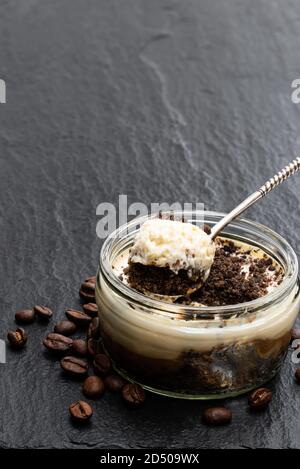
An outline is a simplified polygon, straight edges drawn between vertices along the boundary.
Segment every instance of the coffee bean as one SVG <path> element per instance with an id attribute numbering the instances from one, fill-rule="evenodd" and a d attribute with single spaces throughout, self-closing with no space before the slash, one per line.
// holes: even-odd
<path id="1" fill-rule="evenodd" d="M 128 383 L 123 386 L 122 391 L 122 396 L 125 402 L 131 407 L 137 407 L 141 405 L 145 402 L 146 396 L 145 392 L 141 386 L 137 384 L 132 383 Z"/>
<path id="2" fill-rule="evenodd" d="M 97 354 L 95 357 L 93 364 L 95 372 L 101 376 L 107 375 L 111 368 L 111 362 L 109 358 L 104 354 Z"/>
<path id="3" fill-rule="evenodd" d="M 292 331 L 292 332 L 291 336 L 293 340 L 296 339 L 300 339 L 300 328 L 294 328 Z"/>
<path id="4" fill-rule="evenodd" d="M 75 339 L 74 341 L 73 339 L 72 350 L 76 355 L 81 356 L 86 356 L 88 352 L 88 349 L 86 341 L 81 339 Z"/>
<path id="5" fill-rule="evenodd" d="M 232 411 L 224 407 L 213 407 L 211 408 L 207 408 L 204 412 L 202 416 L 202 420 L 204 424 L 211 425 L 223 425 L 229 423 L 232 419 Z"/>
<path id="6" fill-rule="evenodd" d="M 7 335 L 7 338 L 10 343 L 11 346 L 16 349 L 20 349 L 23 348 L 27 341 L 27 335 L 24 329 L 20 328 L 18 328 L 14 331 L 9 331 Z"/>
<path id="7" fill-rule="evenodd" d="M 91 302 L 95 303 L 95 293 L 96 281 L 96 277 L 88 277 L 82 284 L 79 292 L 80 296 L 84 301 Z"/>
<path id="8" fill-rule="evenodd" d="M 93 357 L 99 354 L 103 354 L 104 352 L 101 340 L 97 340 L 92 338 L 89 338 L 87 342 L 88 353 Z"/>
<path id="9" fill-rule="evenodd" d="M 88 291 L 86 291 L 81 288 L 79 291 L 79 294 L 83 301 L 88 302 L 95 302 L 95 293 Z"/>
<path id="10" fill-rule="evenodd" d="M 105 387 L 109 390 L 114 392 L 118 392 L 121 391 L 126 382 L 122 377 L 116 374 L 110 374 L 112 375 L 108 375 L 104 380 Z"/>
<path id="11" fill-rule="evenodd" d="M 45 320 L 49 320 L 53 315 L 53 313 L 51 309 L 45 306 L 40 305 L 36 305 L 35 307 L 34 305 L 34 311 L 36 315 L 39 319 Z"/>
<path id="12" fill-rule="evenodd" d="M 17 323 L 22 324 L 29 324 L 34 322 L 35 318 L 35 314 L 33 309 L 26 309 L 18 311 L 15 315 L 15 319 Z"/>
<path id="13" fill-rule="evenodd" d="M 69 336 L 73 334 L 77 331 L 77 327 L 75 323 L 71 321 L 65 320 L 63 320 L 55 325 L 54 330 L 57 333 L 62 335 Z"/>
<path id="14" fill-rule="evenodd" d="M 267 388 L 258 388 L 250 394 L 249 399 L 248 399 L 250 407 L 254 410 L 262 410 L 266 408 L 270 402 L 272 398 L 272 392 Z"/>
<path id="15" fill-rule="evenodd" d="M 103 381 L 100 377 L 94 375 L 86 378 L 83 384 L 82 391 L 85 396 L 91 399 L 95 399 L 100 397 L 104 394 L 105 388 Z"/>
<path id="16" fill-rule="evenodd" d="M 91 276 L 87 278 L 84 280 L 84 283 L 92 283 L 96 284 L 97 278 L 96 276 Z"/>
<path id="17" fill-rule="evenodd" d="M 94 317 L 89 326 L 87 336 L 89 338 L 99 339 L 100 337 L 100 322 L 98 317 L 95 318 Z"/>
<path id="18" fill-rule="evenodd" d="M 295 377 L 298 382 L 300 382 L 300 368 L 297 368 L 295 373 Z"/>
<path id="19" fill-rule="evenodd" d="M 84 281 L 86 282 L 82 283 L 81 288 L 84 292 L 94 294 L 95 290 L 95 286 L 96 286 L 94 282 L 88 281 Z"/>
<path id="20" fill-rule="evenodd" d="M 63 353 L 67 351 L 72 347 L 73 341 L 73 340 L 68 337 L 66 337 L 63 335 L 55 333 L 50 333 L 43 341 L 43 345 L 48 349 L 54 351 L 54 352 Z"/>
<path id="21" fill-rule="evenodd" d="M 88 371 L 88 362 L 84 359 L 72 356 L 65 356 L 60 362 L 61 368 L 67 373 L 80 376 L 86 374 Z"/>
<path id="22" fill-rule="evenodd" d="M 97 317 L 98 313 L 98 308 L 96 303 L 87 303 L 83 305 L 84 312 L 87 314 L 92 318 Z"/>
<path id="23" fill-rule="evenodd" d="M 83 422 L 89 420 L 91 417 L 93 413 L 92 407 L 86 402 L 81 400 L 75 402 L 70 405 L 69 410 L 71 417 L 75 420 L 79 422 Z"/>
<path id="24" fill-rule="evenodd" d="M 91 317 L 89 316 L 85 313 L 77 310 L 71 309 L 67 309 L 66 311 L 66 315 L 68 318 L 68 319 L 72 321 L 77 325 L 81 327 L 87 326 L 89 325 L 91 321 Z"/>

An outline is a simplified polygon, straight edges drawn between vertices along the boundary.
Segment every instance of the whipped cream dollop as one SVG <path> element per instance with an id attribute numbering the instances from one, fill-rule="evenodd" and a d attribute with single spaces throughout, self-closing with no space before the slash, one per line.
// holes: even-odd
<path id="1" fill-rule="evenodd" d="M 168 268 L 177 274 L 181 269 L 186 270 L 190 277 L 202 276 L 205 280 L 208 275 L 214 259 L 215 251 L 215 245 L 208 235 L 198 226 L 188 223 L 183 222 L 156 218 L 158 219 L 150 219 L 144 222 L 136 236 L 135 241 L 130 253 L 129 262 L 134 263 L 138 263 L 149 266 Z"/>

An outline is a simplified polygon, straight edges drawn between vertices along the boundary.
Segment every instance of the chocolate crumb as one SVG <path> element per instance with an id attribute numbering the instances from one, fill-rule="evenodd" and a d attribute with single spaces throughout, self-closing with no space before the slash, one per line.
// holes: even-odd
<path id="1" fill-rule="evenodd" d="M 209 225 L 205 224 L 203 226 L 203 230 L 206 234 L 210 235 L 211 233 L 211 227 Z"/>
<path id="2" fill-rule="evenodd" d="M 279 285 L 282 280 L 282 271 L 276 269 L 271 258 L 267 256 L 260 257 L 253 257 L 253 250 L 243 251 L 240 246 L 231 241 L 218 238 L 216 253 L 209 277 L 202 287 L 189 296 L 185 296 L 187 290 L 198 287 L 187 275 L 186 271 L 182 270 L 177 274 L 173 273 L 170 269 L 151 266 L 145 266 L 141 264 L 130 264 L 123 272 L 130 286 L 145 294 L 176 295 L 182 295 L 174 301 L 179 304 L 200 304 L 208 306 L 223 306 L 236 304 L 254 300 L 267 294 L 270 283 L 275 280 Z M 243 266 L 248 266 L 247 271 L 243 270 Z"/>

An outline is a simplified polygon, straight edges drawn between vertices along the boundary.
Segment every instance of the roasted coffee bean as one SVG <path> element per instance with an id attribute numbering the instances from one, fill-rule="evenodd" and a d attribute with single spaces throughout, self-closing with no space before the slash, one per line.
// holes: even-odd
<path id="1" fill-rule="evenodd" d="M 110 371 L 111 367 L 111 362 L 109 358 L 104 354 L 97 354 L 95 357 L 93 364 L 95 372 L 101 376 L 105 376 Z"/>
<path id="2" fill-rule="evenodd" d="M 204 424 L 211 425 L 223 425 L 229 423 L 232 419 L 232 411 L 224 407 L 213 407 L 211 408 L 207 408 L 204 412 L 202 416 L 202 420 Z"/>
<path id="3" fill-rule="evenodd" d="M 81 356 L 86 356 L 88 352 L 88 349 L 86 341 L 81 339 L 75 339 L 74 341 L 73 339 L 72 350 L 76 355 Z"/>
<path id="4" fill-rule="evenodd" d="M 95 302 L 95 293 L 90 291 L 86 291 L 81 288 L 79 291 L 79 294 L 83 301 L 86 302 Z"/>
<path id="5" fill-rule="evenodd" d="M 65 356 L 60 362 L 61 368 L 65 371 L 70 374 L 81 376 L 81 375 L 85 375 L 88 371 L 88 362 L 84 359 L 73 356 Z"/>
<path id="6" fill-rule="evenodd" d="M 95 291 L 96 281 L 96 277 L 88 277 L 82 284 L 79 293 L 81 297 L 84 301 L 91 302 L 95 303 Z"/>
<path id="7" fill-rule="evenodd" d="M 92 283 L 96 284 L 97 279 L 96 276 L 91 276 L 87 278 L 86 278 L 83 283 Z"/>
<path id="8" fill-rule="evenodd" d="M 34 305 L 34 312 L 39 319 L 45 320 L 49 320 L 53 315 L 53 314 L 52 310 L 48 307 L 40 305 L 36 305 L 35 307 Z"/>
<path id="9" fill-rule="evenodd" d="M 89 338 L 87 341 L 87 347 L 89 355 L 93 357 L 96 355 L 97 355 L 97 343 L 93 338 Z"/>
<path id="10" fill-rule="evenodd" d="M 77 325 L 81 327 L 88 326 L 92 320 L 90 316 L 89 316 L 85 313 L 84 312 L 72 309 L 67 309 L 66 311 L 66 315 L 70 321 L 72 321 Z"/>
<path id="11" fill-rule="evenodd" d="M 14 331 L 9 331 L 7 335 L 7 338 L 10 343 L 11 346 L 16 349 L 20 349 L 24 347 L 27 341 L 27 335 L 24 329 L 20 328 L 18 328 Z"/>
<path id="12" fill-rule="evenodd" d="M 137 384 L 132 383 L 128 383 L 123 386 L 122 391 L 122 396 L 125 402 L 131 407 L 137 407 L 141 405 L 145 402 L 146 396 L 145 392 L 141 386 Z"/>
<path id="13" fill-rule="evenodd" d="M 90 338 L 99 339 L 100 337 L 100 322 L 98 317 L 95 318 L 94 317 L 89 326 L 87 335 L 88 339 Z"/>
<path id="14" fill-rule="evenodd" d="M 110 391 L 117 392 L 121 391 L 126 382 L 122 377 L 116 374 L 110 374 L 112 375 L 108 375 L 104 380 L 105 387 Z"/>
<path id="15" fill-rule="evenodd" d="M 79 422 L 83 422 L 89 420 L 93 414 L 93 410 L 91 406 L 86 402 L 81 400 L 75 402 L 70 405 L 69 410 L 71 417 L 75 420 Z"/>
<path id="16" fill-rule="evenodd" d="M 104 352 L 101 340 L 97 340 L 92 338 L 89 338 L 87 342 L 88 353 L 93 357 L 99 354 L 103 354 Z"/>
<path id="17" fill-rule="evenodd" d="M 84 312 L 87 314 L 92 318 L 97 317 L 98 313 L 98 308 L 96 303 L 87 303 L 83 305 Z"/>
<path id="18" fill-rule="evenodd" d="M 102 341 L 99 338 L 98 340 L 96 339 L 91 338 L 87 340 L 88 353 L 93 357 L 99 354 L 103 354 L 105 353 L 103 347 Z"/>
<path id="19" fill-rule="evenodd" d="M 250 394 L 249 399 L 249 403 L 250 407 L 254 410 L 262 410 L 266 408 L 270 402 L 272 398 L 272 392 L 267 388 L 258 388 Z"/>
<path id="20" fill-rule="evenodd" d="M 35 318 L 35 314 L 33 309 L 26 309 L 18 311 L 15 315 L 15 319 L 17 323 L 22 324 L 29 324 L 34 322 Z"/>
<path id="21" fill-rule="evenodd" d="M 292 330 L 292 334 L 291 336 L 293 340 L 296 339 L 300 339 L 300 328 L 295 328 Z"/>
<path id="22" fill-rule="evenodd" d="M 55 352 L 62 353 L 67 352 L 72 347 L 73 341 L 72 339 L 63 335 L 56 333 L 51 333 L 43 340 L 43 344 L 46 348 Z"/>
<path id="23" fill-rule="evenodd" d="M 77 327 L 75 323 L 71 321 L 65 320 L 63 320 L 55 325 L 54 330 L 56 333 L 61 334 L 67 336 L 69 336 L 73 334 L 77 331 Z"/>
<path id="24" fill-rule="evenodd" d="M 100 377 L 94 375 L 86 378 L 83 384 L 82 391 L 85 396 L 91 399 L 95 399 L 100 397 L 104 394 L 105 388 L 103 381 Z"/>
<path id="25" fill-rule="evenodd" d="M 211 227 L 209 225 L 205 224 L 203 226 L 203 230 L 206 234 L 210 235 L 211 233 Z"/>
<path id="26" fill-rule="evenodd" d="M 88 281 L 84 281 L 86 282 L 82 283 L 81 288 L 84 292 L 91 293 L 93 294 L 95 291 L 95 286 L 96 286 L 94 282 Z"/>

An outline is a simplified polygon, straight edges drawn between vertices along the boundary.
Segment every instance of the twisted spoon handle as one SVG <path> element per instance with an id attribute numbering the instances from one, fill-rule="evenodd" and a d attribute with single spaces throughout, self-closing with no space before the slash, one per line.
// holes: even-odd
<path id="1" fill-rule="evenodd" d="M 249 196 L 241 203 L 228 214 L 223 218 L 213 227 L 210 236 L 213 240 L 223 229 L 228 224 L 256 202 L 292 175 L 300 170 L 300 158 L 298 157 L 271 178 L 262 186 L 255 192 Z"/>
<path id="2" fill-rule="evenodd" d="M 273 189 L 284 181 L 289 177 L 298 171 L 299 171 L 300 167 L 300 158 L 298 157 L 280 171 L 266 182 L 259 190 L 262 194 L 262 196 L 264 196 Z"/>

